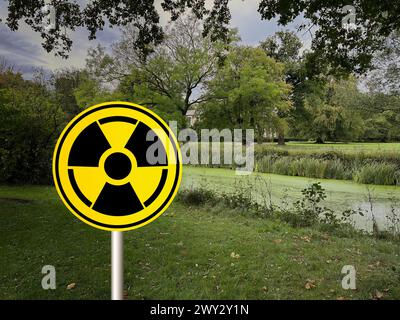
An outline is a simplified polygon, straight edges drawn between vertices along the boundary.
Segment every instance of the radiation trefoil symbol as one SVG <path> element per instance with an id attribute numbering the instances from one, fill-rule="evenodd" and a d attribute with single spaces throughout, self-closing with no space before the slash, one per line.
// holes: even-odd
<path id="1" fill-rule="evenodd" d="M 138 228 L 154 220 L 164 212 L 173 200 L 180 184 L 182 171 L 179 146 L 173 133 L 166 123 L 153 112 L 139 105 L 119 101 L 100 104 L 87 109 L 78 115 L 68 124 L 59 137 L 54 153 L 53 162 L 53 174 L 56 188 L 63 202 L 72 213 L 87 224 L 104 230 L 121 231 Z"/>

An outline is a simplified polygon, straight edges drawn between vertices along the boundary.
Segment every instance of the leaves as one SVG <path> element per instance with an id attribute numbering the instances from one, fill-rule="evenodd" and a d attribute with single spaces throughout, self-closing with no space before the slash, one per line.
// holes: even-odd
<path id="1" fill-rule="evenodd" d="M 376 289 L 374 294 L 373 299 L 378 300 L 380 300 L 385 297 L 384 293 Z"/>
<path id="2" fill-rule="evenodd" d="M 72 283 L 68 284 L 66 288 L 67 290 L 71 290 L 75 288 L 76 287 L 76 283 Z"/>
<path id="3" fill-rule="evenodd" d="M 316 283 L 315 280 L 313 280 L 307 279 L 307 281 L 305 285 L 305 289 L 309 290 L 314 288 L 316 287 Z"/>

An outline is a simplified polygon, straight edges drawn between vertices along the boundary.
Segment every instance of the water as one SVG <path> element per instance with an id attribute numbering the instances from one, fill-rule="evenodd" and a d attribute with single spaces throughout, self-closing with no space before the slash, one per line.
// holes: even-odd
<path id="1" fill-rule="evenodd" d="M 361 210 L 365 216 L 353 216 L 352 221 L 355 227 L 369 232 L 373 230 L 373 221 L 375 220 L 379 230 L 388 230 L 396 223 L 399 228 L 400 222 L 395 219 L 400 219 L 400 187 L 390 186 L 375 186 L 358 184 L 350 181 L 327 179 L 315 179 L 300 177 L 294 177 L 260 173 L 254 173 L 248 176 L 236 176 L 234 170 L 184 166 L 182 187 L 186 188 L 202 186 L 217 192 L 232 192 L 238 188 L 244 188 L 250 192 L 252 197 L 259 203 L 272 203 L 279 206 L 292 206 L 294 202 L 302 198 L 301 190 L 307 187 L 312 183 L 319 181 L 324 189 L 327 197 L 321 205 L 332 209 L 338 213 L 348 209 Z"/>

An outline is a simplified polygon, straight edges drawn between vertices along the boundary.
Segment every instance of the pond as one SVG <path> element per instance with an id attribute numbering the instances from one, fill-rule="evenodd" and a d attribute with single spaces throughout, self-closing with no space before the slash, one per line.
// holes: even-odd
<path id="1" fill-rule="evenodd" d="M 386 230 L 394 225 L 395 220 L 400 218 L 400 187 L 392 186 L 365 185 L 343 180 L 323 179 L 317 179 L 261 173 L 255 173 L 245 176 L 236 175 L 234 170 L 215 168 L 185 166 L 183 170 L 182 188 L 188 188 L 202 186 L 218 192 L 232 192 L 239 187 L 246 188 L 258 202 L 267 203 L 271 202 L 276 205 L 289 207 L 297 200 L 302 198 L 301 190 L 305 188 L 314 182 L 319 181 L 325 190 L 327 197 L 322 205 L 334 210 L 338 213 L 348 209 L 361 209 L 365 215 L 353 217 L 355 227 L 371 232 L 374 219 L 381 230 Z M 397 221 L 397 228 L 400 222 Z"/>

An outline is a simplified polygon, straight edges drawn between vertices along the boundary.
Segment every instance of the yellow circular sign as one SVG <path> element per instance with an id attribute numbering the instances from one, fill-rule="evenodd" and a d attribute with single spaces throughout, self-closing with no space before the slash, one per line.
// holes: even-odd
<path id="1" fill-rule="evenodd" d="M 152 111 L 136 104 L 116 101 L 99 104 L 87 109 L 75 117 L 66 127 L 61 134 L 56 145 L 53 158 L 53 175 L 57 191 L 63 202 L 72 213 L 87 224 L 105 230 L 122 231 L 138 228 L 154 220 L 162 214 L 173 200 L 180 184 L 182 171 L 179 146 L 173 133 L 166 123 Z"/>

